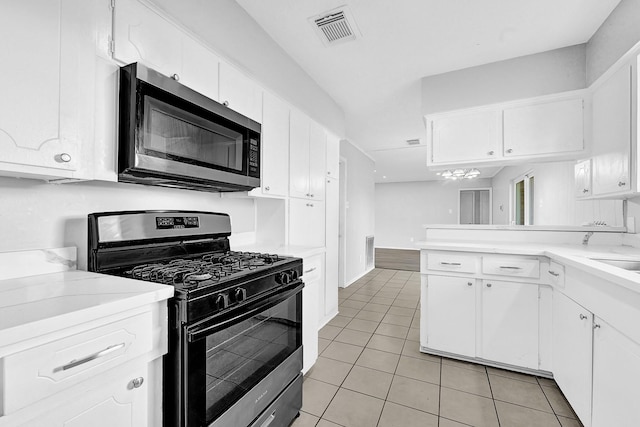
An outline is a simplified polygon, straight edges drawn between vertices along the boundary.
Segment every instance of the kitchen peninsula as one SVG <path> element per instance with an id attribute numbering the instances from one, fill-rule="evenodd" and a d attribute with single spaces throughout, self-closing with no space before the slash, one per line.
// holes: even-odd
<path id="1" fill-rule="evenodd" d="M 640 240 L 618 228 L 587 227 L 471 226 L 440 226 L 428 225 L 425 241 L 418 244 L 421 251 L 421 351 L 547 377 L 554 378 L 584 425 L 639 425 L 640 416 L 633 411 L 633 389 L 640 379 L 640 334 L 636 326 L 640 320 Z"/>

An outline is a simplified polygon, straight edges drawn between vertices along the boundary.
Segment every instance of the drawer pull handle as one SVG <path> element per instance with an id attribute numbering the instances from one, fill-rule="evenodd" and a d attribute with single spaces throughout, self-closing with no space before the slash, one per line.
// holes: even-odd
<path id="1" fill-rule="evenodd" d="M 263 423 L 260 427 L 267 427 L 275 420 L 276 416 L 276 411 L 274 411 Z"/>
<path id="2" fill-rule="evenodd" d="M 441 265 L 454 266 L 461 266 L 461 263 L 449 262 L 440 262 Z"/>
<path id="3" fill-rule="evenodd" d="M 316 267 L 314 267 L 308 270 L 305 270 L 304 273 L 305 274 L 312 272 L 316 270 Z"/>
<path id="4" fill-rule="evenodd" d="M 587 318 L 587 316 L 581 313 L 579 316 L 580 320 L 586 320 Z"/>
<path id="5" fill-rule="evenodd" d="M 561 274 L 559 273 L 557 273 L 551 270 L 548 270 L 549 274 L 550 274 L 555 277 L 557 277 Z"/>
<path id="6" fill-rule="evenodd" d="M 522 268 L 521 267 L 511 266 L 501 266 L 498 268 L 502 269 L 513 270 L 522 270 Z"/>
<path id="7" fill-rule="evenodd" d="M 118 350 L 124 347 L 126 343 L 121 343 L 119 344 L 110 346 L 102 350 L 92 354 L 80 359 L 75 359 L 64 365 L 60 367 L 55 368 L 52 372 L 65 371 L 105 356 Z"/>

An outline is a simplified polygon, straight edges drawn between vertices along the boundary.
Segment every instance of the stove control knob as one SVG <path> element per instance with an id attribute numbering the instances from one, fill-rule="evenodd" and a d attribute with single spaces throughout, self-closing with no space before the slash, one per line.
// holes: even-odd
<path id="1" fill-rule="evenodd" d="M 246 298 L 246 293 L 247 295 L 246 289 L 240 288 L 236 288 L 234 291 L 234 298 L 235 302 L 240 302 L 245 300 Z"/>
<path id="2" fill-rule="evenodd" d="M 297 271 L 295 270 L 290 270 L 289 274 L 290 276 L 292 281 L 294 281 L 298 279 L 299 277 L 299 275 Z"/>
<path id="3" fill-rule="evenodd" d="M 291 277 L 289 273 L 285 272 L 281 272 L 276 275 L 275 279 L 278 284 L 280 284 L 285 285 L 290 283 L 291 281 Z"/>
<path id="4" fill-rule="evenodd" d="M 216 309 L 217 310 L 221 310 L 227 307 L 228 305 L 228 296 L 223 294 L 220 294 L 216 295 L 211 298 L 211 302 L 212 308 Z"/>

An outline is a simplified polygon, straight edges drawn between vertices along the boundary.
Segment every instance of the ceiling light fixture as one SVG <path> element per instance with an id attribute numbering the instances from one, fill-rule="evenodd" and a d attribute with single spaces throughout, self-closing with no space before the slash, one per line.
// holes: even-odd
<path id="1" fill-rule="evenodd" d="M 482 173 L 477 169 L 473 168 L 469 169 L 463 169 L 460 168 L 452 170 L 446 170 L 441 173 L 441 176 L 446 179 L 456 180 L 461 179 L 472 179 L 477 177 Z"/>

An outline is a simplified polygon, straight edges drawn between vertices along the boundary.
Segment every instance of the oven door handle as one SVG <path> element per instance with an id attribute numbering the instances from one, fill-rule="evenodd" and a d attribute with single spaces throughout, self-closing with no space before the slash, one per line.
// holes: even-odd
<path id="1" fill-rule="evenodd" d="M 205 321 L 199 324 L 186 328 L 186 333 L 188 342 L 192 343 L 212 334 L 229 327 L 242 321 L 248 319 L 261 312 L 277 305 L 293 296 L 302 290 L 304 286 L 304 282 L 299 283 L 264 298 L 248 306 L 238 307 L 235 311 L 241 311 L 241 314 L 224 321 L 216 321 L 216 317 Z"/>

